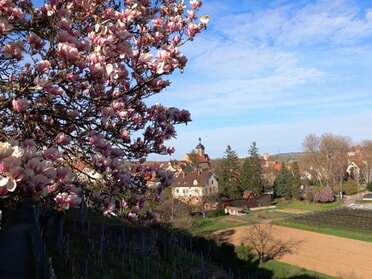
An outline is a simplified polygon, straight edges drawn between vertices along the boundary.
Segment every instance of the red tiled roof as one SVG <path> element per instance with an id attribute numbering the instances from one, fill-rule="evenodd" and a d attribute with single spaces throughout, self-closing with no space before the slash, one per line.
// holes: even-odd
<path id="1" fill-rule="evenodd" d="M 171 186 L 186 187 L 190 187 L 194 185 L 194 181 L 197 180 L 198 182 L 198 186 L 204 186 L 207 184 L 208 180 L 212 174 L 210 171 L 199 171 L 195 172 L 179 172 L 175 174 L 175 178 L 174 182 Z"/>

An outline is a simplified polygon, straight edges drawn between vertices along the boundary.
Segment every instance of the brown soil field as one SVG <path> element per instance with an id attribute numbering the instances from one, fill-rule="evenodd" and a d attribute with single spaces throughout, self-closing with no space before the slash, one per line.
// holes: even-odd
<path id="1" fill-rule="evenodd" d="M 292 254 L 285 255 L 278 260 L 286 263 L 311 270 L 340 278 L 355 279 L 367 279 L 372 278 L 372 243 L 318 233 L 302 230 L 277 226 L 273 226 L 273 231 L 274 238 L 284 240 L 294 239 L 301 241 L 300 247 Z M 226 241 L 238 246 L 244 243 L 245 233 L 247 226 L 237 227 L 216 232 L 213 234 L 217 241 Z"/>

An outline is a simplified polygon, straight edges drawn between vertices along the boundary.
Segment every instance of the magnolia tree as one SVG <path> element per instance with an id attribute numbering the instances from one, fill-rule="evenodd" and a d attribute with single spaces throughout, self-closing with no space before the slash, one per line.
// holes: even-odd
<path id="1" fill-rule="evenodd" d="M 123 217 L 136 222 L 154 217 L 153 212 L 144 210 L 146 201 L 159 201 L 160 191 L 171 184 L 171 175 L 161 170 L 143 163 L 146 156 L 151 153 L 165 154 L 174 152 L 174 148 L 165 146 L 165 142 L 176 135 L 174 125 L 191 121 L 189 111 L 155 104 L 150 106 L 144 101 L 149 97 L 160 92 L 171 83 L 163 78 L 177 70 L 183 71 L 187 60 L 178 48 L 206 27 L 208 16 L 195 16 L 202 3 L 196 0 L 185 3 L 181 0 L 128 0 L 120 1 L 86 0 L 46 1 L 42 7 L 35 7 L 31 0 L 2 0 L 0 4 L 0 38 L 1 42 L 0 71 L 0 113 L 0 197 L 11 199 L 28 197 L 47 205 L 62 209 L 79 205 L 82 199 L 90 205 L 95 206 L 107 215 L 120 213 Z M 132 159 L 139 161 L 135 168 L 129 168 L 125 162 Z M 155 187 L 149 187 L 149 180 Z"/>
<path id="2" fill-rule="evenodd" d="M 335 196 L 333 191 L 331 187 L 329 186 L 327 186 L 323 188 L 322 189 L 315 193 L 315 198 L 314 196 L 315 201 L 320 202 L 326 203 L 327 202 L 331 202 L 335 201 Z"/>

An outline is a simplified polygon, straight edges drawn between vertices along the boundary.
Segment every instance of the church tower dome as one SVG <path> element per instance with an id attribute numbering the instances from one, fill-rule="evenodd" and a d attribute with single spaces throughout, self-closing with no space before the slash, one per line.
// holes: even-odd
<path id="1" fill-rule="evenodd" d="M 201 144 L 201 138 L 199 138 L 199 144 L 195 147 L 195 151 L 196 153 L 202 155 L 200 156 L 204 156 L 204 154 L 205 148 L 203 144 Z"/>

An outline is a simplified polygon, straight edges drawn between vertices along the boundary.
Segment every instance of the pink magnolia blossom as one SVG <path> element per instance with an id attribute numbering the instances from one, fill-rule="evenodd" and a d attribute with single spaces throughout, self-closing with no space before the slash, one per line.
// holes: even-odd
<path id="1" fill-rule="evenodd" d="M 42 153 L 44 157 L 44 158 L 52 160 L 56 160 L 59 156 L 59 152 L 57 148 L 53 147 L 49 148 L 44 148 L 42 152 Z"/>
<path id="2" fill-rule="evenodd" d="M 0 142 L 0 160 L 5 159 L 3 158 L 8 157 L 13 153 L 14 149 L 14 148 L 10 143 L 6 142 Z"/>
<path id="3" fill-rule="evenodd" d="M 8 192 L 14 192 L 17 186 L 17 182 L 21 181 L 23 177 L 23 170 L 20 165 L 21 165 L 20 161 L 21 159 L 14 156 L 9 156 L 6 161 L 4 159 L 4 161 L 1 165 L 1 171 L 0 176 L 1 178 L 0 183 L 0 187 L 6 187 Z M 14 149 L 12 154 L 13 154 L 18 151 Z"/>
<path id="4" fill-rule="evenodd" d="M 79 54 L 79 52 L 77 48 L 74 44 L 68 43 L 60 43 L 57 48 L 57 52 L 58 52 L 60 56 L 70 61 L 71 62 L 76 62 L 78 58 Z"/>
<path id="5" fill-rule="evenodd" d="M 150 210 L 147 210 L 145 214 L 145 217 L 146 215 L 147 219 L 151 219 L 150 220 L 155 218 L 156 217 L 156 213 Z"/>
<path id="6" fill-rule="evenodd" d="M 104 70 L 104 68 L 102 64 L 98 63 L 94 64 L 89 66 L 90 72 L 93 77 L 99 76 L 99 75 L 103 74 Z"/>
<path id="7" fill-rule="evenodd" d="M 81 203 L 82 199 L 79 197 L 74 193 L 69 193 L 65 192 L 63 193 L 59 193 L 54 199 L 59 209 L 68 209 L 72 207 L 78 207 Z"/>
<path id="8" fill-rule="evenodd" d="M 171 155 L 172 154 L 175 152 L 175 148 L 172 146 L 167 148 L 167 153 Z"/>
<path id="9" fill-rule="evenodd" d="M 210 18 L 209 16 L 200 16 L 200 22 L 205 25 L 209 22 Z"/>
<path id="10" fill-rule="evenodd" d="M 45 44 L 39 36 L 34 33 L 30 33 L 27 37 L 27 38 L 28 43 L 32 49 L 41 49 Z"/>
<path id="11" fill-rule="evenodd" d="M 129 213 L 128 214 L 128 218 L 131 222 L 136 223 L 137 223 L 139 219 L 137 214 L 132 212 L 131 212 Z"/>
<path id="12" fill-rule="evenodd" d="M 48 93 L 50 93 L 50 95 L 55 96 L 63 95 L 64 91 L 63 89 L 58 86 L 51 86 L 47 88 Z"/>
<path id="13" fill-rule="evenodd" d="M 11 58 L 15 59 L 19 61 L 23 59 L 23 53 L 22 55 L 23 46 L 22 42 L 11 42 L 7 44 L 6 44 L 3 49 L 4 50 L 4 54 L 6 58 Z"/>
<path id="14" fill-rule="evenodd" d="M 103 203 L 103 214 L 107 216 L 113 215 L 111 216 L 116 216 L 115 209 L 115 201 L 113 200 L 105 200 Z"/>
<path id="15" fill-rule="evenodd" d="M 65 18 L 62 18 L 58 23 L 59 28 L 63 29 L 61 30 L 66 30 L 70 29 L 70 25 L 69 21 Z"/>
<path id="16" fill-rule="evenodd" d="M 37 68 L 39 72 L 43 73 L 49 69 L 51 65 L 51 63 L 47 60 L 43 60 L 39 62 Z"/>
<path id="17" fill-rule="evenodd" d="M 78 180 L 77 177 L 76 173 L 72 172 L 73 171 L 69 168 L 65 167 L 61 167 L 57 169 L 57 176 L 56 180 L 61 184 L 64 185 L 68 185 L 74 183 Z"/>
<path id="18" fill-rule="evenodd" d="M 29 104 L 27 99 L 23 98 L 24 99 L 14 100 L 12 101 L 12 105 L 14 110 L 18 112 L 22 112 L 28 109 L 29 108 Z"/>
<path id="19" fill-rule="evenodd" d="M 123 199 L 121 203 L 121 207 L 125 209 L 128 208 L 128 203 Z"/>
<path id="20" fill-rule="evenodd" d="M 101 195 L 101 192 L 97 191 L 94 191 L 91 196 L 93 201 L 96 203 L 97 203 L 103 200 L 104 196 Z"/>
<path id="21" fill-rule="evenodd" d="M 34 89 L 39 90 L 46 89 L 51 85 L 49 79 L 47 78 L 40 78 L 38 75 L 34 80 L 35 85 L 34 88 Z"/>
<path id="22" fill-rule="evenodd" d="M 187 14 L 189 18 L 193 18 L 194 20 L 195 16 L 195 11 L 193 10 L 189 10 L 188 9 Z"/>
<path id="23" fill-rule="evenodd" d="M 193 23 L 189 23 L 188 26 L 187 30 L 189 31 L 187 33 L 189 37 L 193 37 L 199 30 L 199 29 L 197 25 Z"/>
<path id="24" fill-rule="evenodd" d="M 201 1 L 191 0 L 188 6 L 179 0 L 153 1 L 126 0 L 124 5 L 111 5 L 106 1 L 47 1 L 36 9 L 27 1 L 6 1 L 0 1 L 0 33 L 5 41 L 1 48 L 4 70 L 3 81 L 7 96 L 0 101 L 0 113 L 7 116 L 7 121 L 3 121 L 0 133 L 3 138 L 14 139 L 6 143 L 0 143 L 0 197 L 18 198 L 26 196 L 63 210 L 80 204 L 83 193 L 90 196 L 84 200 L 107 215 L 113 215 L 119 212 L 134 223 L 153 218 L 154 214 L 145 211 L 147 201 L 157 202 L 159 198 L 151 198 L 149 191 L 160 191 L 171 184 L 171 176 L 159 168 L 145 166 L 143 159 L 151 153 L 173 153 L 175 148 L 167 146 L 166 141 L 176 136 L 175 125 L 188 123 L 191 119 L 189 112 L 156 104 L 152 107 L 150 102 L 170 84 L 167 76 L 178 70 L 183 71 L 187 60 L 179 48 L 185 43 L 192 40 L 206 25 L 209 19 L 198 15 Z M 132 169 L 126 162 L 127 157 L 138 161 L 139 167 Z M 149 189 L 147 182 L 151 177 L 157 188 Z M 9 113 L 9 101 L 12 109 L 14 113 Z M 126 205 L 121 204 L 124 196 Z"/>
<path id="25" fill-rule="evenodd" d="M 4 35 L 10 32 L 13 28 L 14 27 L 10 24 L 9 24 L 8 20 L 4 19 L 0 19 L 0 34 L 3 35 Z"/>
<path id="26" fill-rule="evenodd" d="M 195 9 L 199 8 L 202 4 L 202 2 L 200 1 L 195 0 L 191 0 L 190 2 L 190 6 L 194 9 Z"/>
<path id="27" fill-rule="evenodd" d="M 58 144 L 66 144 L 70 143 L 71 139 L 71 137 L 63 133 L 59 133 L 56 137 L 56 139 L 55 139 Z"/>

